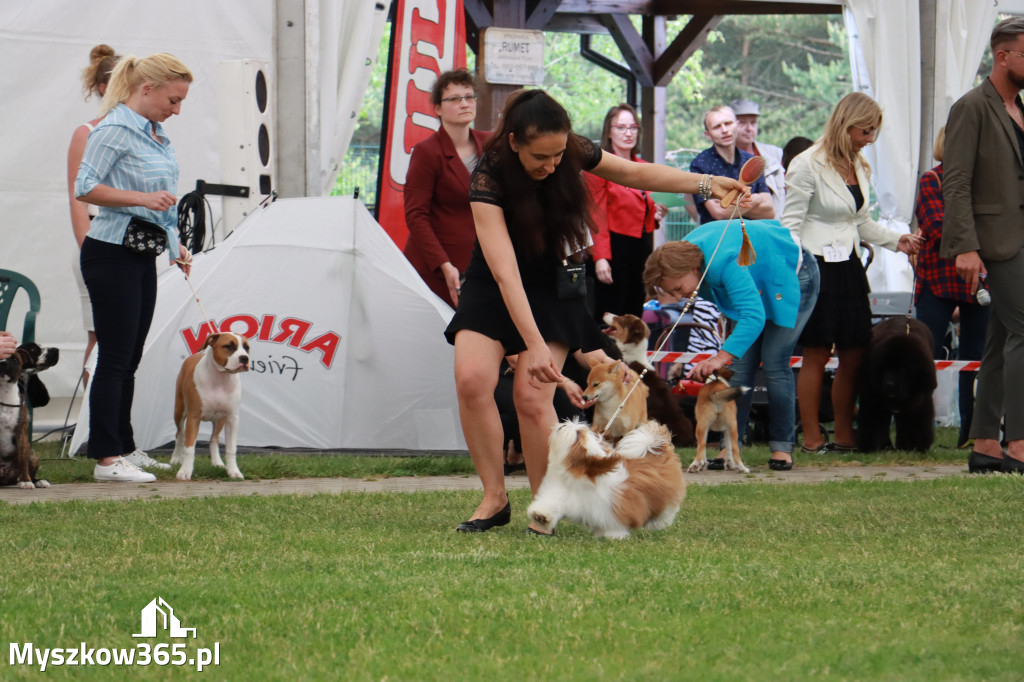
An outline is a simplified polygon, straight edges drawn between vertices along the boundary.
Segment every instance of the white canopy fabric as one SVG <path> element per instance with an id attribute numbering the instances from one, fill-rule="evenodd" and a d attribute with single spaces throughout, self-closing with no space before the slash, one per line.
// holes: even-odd
<path id="1" fill-rule="evenodd" d="M 343 2 L 340 6 L 341 20 L 330 24 L 340 26 L 340 31 L 333 32 L 334 43 L 330 51 L 324 50 L 322 62 L 333 67 L 330 73 L 322 73 L 323 82 L 337 84 L 336 112 L 325 111 L 321 118 L 326 126 L 323 134 L 324 156 L 328 161 L 324 166 L 321 178 L 323 195 L 330 194 L 357 123 L 363 99 L 373 68 L 372 56 L 376 55 L 385 24 L 391 0 L 384 0 L 379 2 Z M 386 54 L 377 56 L 378 59 L 386 58 Z"/>
<path id="2" fill-rule="evenodd" d="M 213 318 L 218 329 L 250 336 L 251 371 L 241 375 L 243 396 L 238 441 L 240 445 L 332 449 L 365 449 L 464 450 L 453 377 L 454 354 L 442 334 L 454 312 L 426 286 L 401 252 L 359 201 L 350 197 L 284 199 L 251 214 L 221 246 L 195 256 L 192 281 L 205 312 Z M 137 446 L 147 450 L 174 440 L 173 410 L 175 381 L 183 359 L 197 350 L 205 336 L 202 312 L 187 281 L 176 268 L 160 275 L 157 307 L 137 376 L 132 418 Z M 82 410 L 70 451 L 87 441 L 88 409 Z M 209 439 L 210 424 L 202 425 L 202 440 Z"/>
<path id="3" fill-rule="evenodd" d="M 854 87 L 876 99 L 883 110 L 883 125 L 878 140 L 865 152 L 873 171 L 872 181 L 880 209 L 880 223 L 889 229 L 904 233 L 909 232 L 916 189 L 920 131 L 921 102 L 920 39 L 918 4 L 916 0 L 848 0 L 845 14 L 853 67 Z M 874 260 L 868 271 L 869 282 L 873 292 L 910 291 L 913 279 L 913 272 L 905 255 L 876 247 Z"/>
<path id="4" fill-rule="evenodd" d="M 269 61 L 271 94 L 275 89 L 275 6 L 284 0 L 178 0 L 171 11 L 142 11 L 134 0 L 4 0 L 0 5 L 0 59 L 12 67 L 0 70 L 0 87 L 7 97 L 0 111 L 3 155 L 0 159 L 0 232 L 4 238 L 0 268 L 15 270 L 29 277 L 39 287 L 43 304 L 37 323 L 37 339 L 61 350 L 61 363 L 47 372 L 46 381 L 52 396 L 71 397 L 82 366 L 86 335 L 83 328 L 78 291 L 70 268 L 77 252 L 70 225 L 66 180 L 67 149 L 74 128 L 96 116 L 98 100 L 83 101 L 80 76 L 94 45 L 107 42 L 120 54 L 143 56 L 164 51 L 177 55 L 196 76 L 180 114 L 164 123 L 180 164 L 179 197 L 194 188 L 197 179 L 221 183 L 218 153 L 217 66 L 221 61 L 249 59 Z M 306 18 L 306 120 L 297 121 L 312 148 L 305 155 L 311 195 L 328 194 L 346 150 L 391 1 L 305 0 Z M 215 226 L 220 217 L 220 199 L 211 196 L 208 225 Z M 17 321 L 26 308 L 20 300 L 12 314 L 12 329 L 21 329 Z M 217 225 L 218 241 L 227 232 Z"/>
<path id="5" fill-rule="evenodd" d="M 957 99 L 971 88 L 981 60 L 988 47 L 989 39 L 996 15 L 1006 3 L 992 2 L 978 2 L 974 0 L 936 0 L 937 25 L 935 68 L 936 75 L 935 90 L 935 116 L 934 127 L 936 131 L 945 124 L 950 109 Z"/>

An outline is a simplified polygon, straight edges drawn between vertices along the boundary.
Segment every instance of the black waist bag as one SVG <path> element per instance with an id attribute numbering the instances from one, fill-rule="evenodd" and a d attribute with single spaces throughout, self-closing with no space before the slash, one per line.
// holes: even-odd
<path id="1" fill-rule="evenodd" d="M 122 244 L 130 250 L 138 254 L 148 256 L 158 256 L 167 249 L 167 236 L 165 230 L 160 226 L 152 222 L 136 217 L 131 217 Z"/>

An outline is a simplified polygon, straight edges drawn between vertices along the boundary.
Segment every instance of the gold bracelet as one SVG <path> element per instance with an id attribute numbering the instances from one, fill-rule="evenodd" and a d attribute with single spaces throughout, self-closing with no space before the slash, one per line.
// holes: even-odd
<path id="1" fill-rule="evenodd" d="M 700 180 L 698 190 L 698 195 L 703 199 L 707 200 L 713 197 L 712 188 L 713 176 L 709 174 L 703 174 Z"/>

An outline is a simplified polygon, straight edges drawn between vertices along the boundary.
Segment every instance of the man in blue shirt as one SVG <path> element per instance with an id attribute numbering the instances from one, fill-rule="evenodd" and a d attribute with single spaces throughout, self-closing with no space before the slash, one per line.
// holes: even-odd
<path id="1" fill-rule="evenodd" d="M 732 109 L 724 104 L 713 108 L 706 113 L 704 118 L 705 136 L 712 142 L 712 146 L 698 154 L 690 164 L 690 171 L 695 173 L 717 175 L 738 179 L 742 165 L 754 155 L 736 148 L 737 118 Z M 751 186 L 752 206 L 743 212 L 744 217 L 750 219 L 770 219 L 777 218 L 768 188 L 763 177 Z M 733 216 L 733 207 L 723 208 L 719 199 L 703 199 L 697 195 L 693 196 L 700 224 L 716 220 L 728 220 Z"/>

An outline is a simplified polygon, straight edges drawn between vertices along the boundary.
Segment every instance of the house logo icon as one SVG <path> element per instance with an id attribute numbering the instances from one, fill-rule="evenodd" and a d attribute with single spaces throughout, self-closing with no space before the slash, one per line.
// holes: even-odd
<path id="1" fill-rule="evenodd" d="M 141 610 L 141 632 L 132 636 L 138 638 L 149 638 L 156 637 L 158 628 L 168 631 L 168 635 L 173 638 L 196 637 L 196 628 L 183 628 L 178 617 L 174 615 L 173 608 L 161 597 L 157 597 Z"/>

